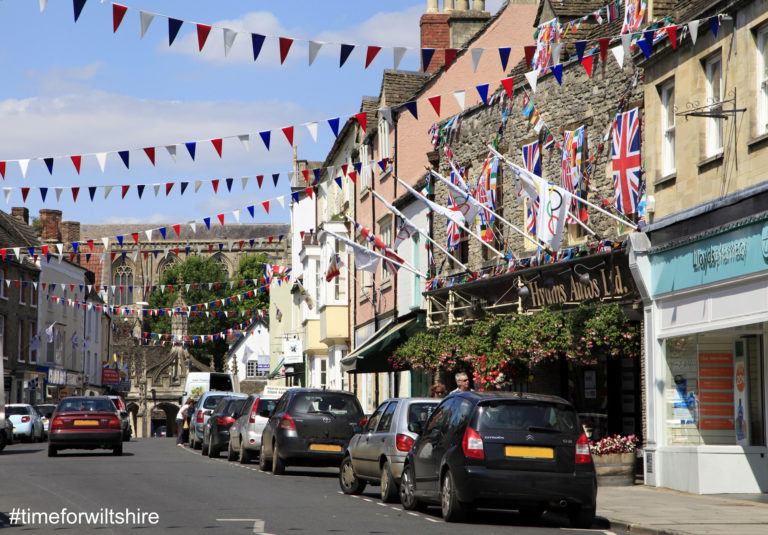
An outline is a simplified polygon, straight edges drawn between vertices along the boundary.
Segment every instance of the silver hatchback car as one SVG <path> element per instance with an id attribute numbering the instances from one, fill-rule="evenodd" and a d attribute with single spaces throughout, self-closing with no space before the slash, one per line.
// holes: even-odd
<path id="1" fill-rule="evenodd" d="M 236 420 L 230 429 L 230 435 L 227 459 L 231 461 L 238 460 L 242 464 L 247 464 L 260 452 L 262 433 L 266 424 L 269 420 L 269 415 L 273 410 L 280 397 L 267 396 L 259 394 L 252 394 L 248 398 L 239 413 L 235 416 Z"/>
<path id="2" fill-rule="evenodd" d="M 381 499 L 385 502 L 393 502 L 399 499 L 398 483 L 400 479 L 405 459 L 417 435 L 409 430 L 409 424 L 416 422 L 424 423 L 442 400 L 438 398 L 392 398 L 381 403 L 362 430 L 353 436 L 349 444 L 340 468 L 340 487 L 345 494 L 361 494 L 368 483 L 381 486 Z"/>

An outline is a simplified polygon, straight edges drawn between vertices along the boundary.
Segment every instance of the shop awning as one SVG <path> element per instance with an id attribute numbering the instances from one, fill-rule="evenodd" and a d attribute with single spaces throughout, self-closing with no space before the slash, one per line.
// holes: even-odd
<path id="1" fill-rule="evenodd" d="M 388 359 L 394 349 L 415 332 L 422 328 L 422 324 L 414 318 L 403 322 L 390 325 L 383 329 L 362 346 L 341 360 L 342 371 L 352 373 L 364 373 L 387 372 L 394 371 Z"/>
<path id="2" fill-rule="evenodd" d="M 275 376 L 280 375 L 280 372 L 282 368 L 284 362 L 284 358 L 281 358 L 277 365 L 276 366 L 268 376 L 267 378 L 270 379 L 274 378 Z"/>

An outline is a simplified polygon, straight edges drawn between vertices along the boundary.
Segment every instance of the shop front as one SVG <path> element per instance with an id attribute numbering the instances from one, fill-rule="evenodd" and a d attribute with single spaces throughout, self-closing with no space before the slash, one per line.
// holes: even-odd
<path id="1" fill-rule="evenodd" d="M 645 452 L 645 480 L 647 484 L 700 494 L 768 492 L 768 449 L 766 445 L 766 390 L 768 322 L 768 212 L 699 234 L 681 242 L 653 247 L 636 254 L 635 273 L 645 290 L 646 368 L 648 430 Z"/>

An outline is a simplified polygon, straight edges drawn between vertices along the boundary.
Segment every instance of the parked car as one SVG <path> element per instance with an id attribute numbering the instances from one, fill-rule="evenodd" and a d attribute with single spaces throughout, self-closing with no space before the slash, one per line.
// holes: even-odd
<path id="1" fill-rule="evenodd" d="M 381 486 L 381 501 L 388 502 L 397 501 L 399 497 L 398 486 L 406 456 L 418 435 L 408 429 L 409 424 L 414 423 L 424 424 L 441 400 L 433 398 L 398 398 L 385 400 L 375 411 L 361 432 L 353 436 L 342 460 L 339 477 L 341 489 L 347 494 L 361 494 L 367 483 Z"/>
<path id="2" fill-rule="evenodd" d="M 279 399 L 273 396 L 266 396 L 259 394 L 253 394 L 248 397 L 230 430 L 230 435 L 227 458 L 230 462 L 238 459 L 241 464 L 246 464 L 257 455 L 261 447 L 261 439 L 264 428 Z"/>
<path id="3" fill-rule="evenodd" d="M 68 397 L 61 401 L 54 412 L 50 427 L 48 446 L 48 457 L 54 457 L 61 449 L 111 449 L 114 455 L 121 456 L 123 451 L 123 434 L 120 414 L 111 399 L 105 396 L 89 396 L 87 397 Z"/>
<path id="4" fill-rule="evenodd" d="M 160 426 L 157 431 L 157 436 L 160 437 L 166 437 L 167 435 L 167 426 L 165 425 L 161 426 Z"/>
<path id="5" fill-rule="evenodd" d="M 13 430 L 14 436 L 20 440 L 25 441 L 42 442 L 44 438 L 44 426 L 41 418 L 37 411 L 30 404 L 7 404 L 5 409 L 6 415 L 13 425 Z"/>
<path id="6" fill-rule="evenodd" d="M 125 403 L 121 396 L 115 395 L 109 395 L 107 396 L 114 403 L 121 417 L 121 429 L 123 433 L 123 441 L 129 441 L 132 436 L 129 413 Z"/>
<path id="7" fill-rule="evenodd" d="M 277 475 L 282 475 L 288 465 L 338 466 L 341 461 L 356 426 L 364 425 L 362 408 L 352 392 L 314 389 L 290 389 L 280 398 L 263 431 L 260 452 L 260 468 L 266 471 L 270 470 Z"/>
<path id="8" fill-rule="evenodd" d="M 212 458 L 218 458 L 222 449 L 228 448 L 230 437 L 230 429 L 235 421 L 235 417 L 240 411 L 248 396 L 247 394 L 233 394 L 233 395 L 221 398 L 205 424 L 202 443 L 201 453 Z"/>
<path id="9" fill-rule="evenodd" d="M 13 444 L 13 437 L 14 435 L 12 422 L 6 418 L 0 419 L 0 452 L 8 445 Z"/>
<path id="10" fill-rule="evenodd" d="M 407 456 L 401 477 L 400 496 L 403 507 L 410 511 L 431 503 L 441 505 L 444 521 L 459 521 L 470 507 L 517 508 L 526 520 L 536 519 L 546 510 L 559 510 L 567 513 L 574 527 L 589 528 L 594 520 L 597 489 L 596 476 L 587 438 L 572 405 L 563 399 L 553 396 L 499 392 L 463 392 L 452 394 L 442 401 L 423 428 L 418 423 L 410 424 L 411 431 L 420 433 Z"/>
<path id="11" fill-rule="evenodd" d="M 44 438 L 48 436 L 50 420 L 55 409 L 56 405 L 54 404 L 42 404 L 34 406 L 34 407 L 42 419 L 44 431 Z"/>
<path id="12" fill-rule="evenodd" d="M 209 391 L 203 393 L 195 405 L 194 413 L 190 411 L 191 417 L 190 421 L 189 438 L 190 447 L 197 449 L 201 449 L 204 433 L 204 427 L 213 410 L 221 399 L 238 393 L 233 392 Z"/>

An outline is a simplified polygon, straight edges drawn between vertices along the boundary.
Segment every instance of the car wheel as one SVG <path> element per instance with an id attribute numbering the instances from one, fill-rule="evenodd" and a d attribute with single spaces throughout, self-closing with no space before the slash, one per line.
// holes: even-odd
<path id="1" fill-rule="evenodd" d="M 418 501 L 415 495 L 415 483 L 413 469 L 410 465 L 404 468 L 399 488 L 400 500 L 403 508 L 410 511 L 415 510 L 419 510 L 423 511 L 425 509 L 425 505 Z"/>
<path id="2" fill-rule="evenodd" d="M 6 438 L 4 433 L 2 432 L 0 432 L 0 451 L 1 451 L 5 448 L 6 444 Z"/>
<path id="3" fill-rule="evenodd" d="M 125 432 L 123 434 L 122 440 L 125 442 L 130 441 L 131 435 L 130 428 L 127 428 Z"/>
<path id="4" fill-rule="evenodd" d="M 391 503 L 397 501 L 398 497 L 398 490 L 396 482 L 392 474 L 389 461 L 386 461 L 381 468 L 381 500 L 385 503 Z"/>
<path id="5" fill-rule="evenodd" d="M 123 448 L 122 441 L 120 443 L 116 445 L 113 449 L 113 455 L 116 456 L 122 456 L 123 452 Z"/>
<path id="6" fill-rule="evenodd" d="M 520 516 L 524 523 L 535 523 L 539 521 L 544 512 L 544 508 L 539 506 L 535 506 L 531 507 L 521 507 L 518 512 Z"/>
<path id="7" fill-rule="evenodd" d="M 277 444 L 275 443 L 273 447 L 272 464 L 272 470 L 273 474 L 278 475 L 285 475 L 286 463 L 280 458 Z"/>
<path id="8" fill-rule="evenodd" d="M 339 477 L 339 481 L 341 489 L 345 494 L 352 495 L 358 495 L 362 493 L 366 486 L 366 482 L 359 479 L 356 475 L 349 455 L 346 455 L 343 460 L 340 467 Z"/>
<path id="9" fill-rule="evenodd" d="M 57 447 L 53 446 L 54 445 L 49 444 L 48 449 L 48 457 L 53 457 L 57 456 L 58 451 Z"/>
<path id="10" fill-rule="evenodd" d="M 202 448 L 202 444 L 201 441 L 197 440 L 195 436 L 193 444 L 193 449 L 198 449 L 198 450 Z"/>
<path id="11" fill-rule="evenodd" d="M 228 445 L 227 456 L 227 460 L 231 462 L 236 460 L 237 456 L 233 449 L 232 442 L 231 440 Z"/>
<path id="12" fill-rule="evenodd" d="M 201 448 L 201 453 L 204 457 L 208 455 L 209 447 L 205 440 L 205 436 L 204 436 L 202 441 Z"/>
<path id="13" fill-rule="evenodd" d="M 240 464 L 246 464 L 250 463 L 251 459 L 251 456 L 249 451 L 245 448 L 245 444 L 241 442 L 241 446 L 239 454 L 239 459 L 238 459 Z"/>
<path id="14" fill-rule="evenodd" d="M 571 526 L 575 528 L 586 529 L 591 528 L 595 518 L 596 509 L 594 505 L 584 507 L 572 506 L 569 511 L 569 517 Z"/>
<path id="15" fill-rule="evenodd" d="M 454 482 L 453 477 L 450 471 L 446 471 L 443 477 L 441 487 L 441 504 L 443 519 L 447 522 L 455 522 L 463 520 L 466 515 L 467 509 L 458 499 Z"/>
<path id="16" fill-rule="evenodd" d="M 260 451 L 259 466 L 261 471 L 268 472 L 271 468 L 271 463 L 268 463 L 265 453 L 264 443 L 261 444 Z"/>
<path id="17" fill-rule="evenodd" d="M 209 442 L 208 450 L 208 454 L 210 458 L 219 458 L 220 456 L 220 449 Z"/>

